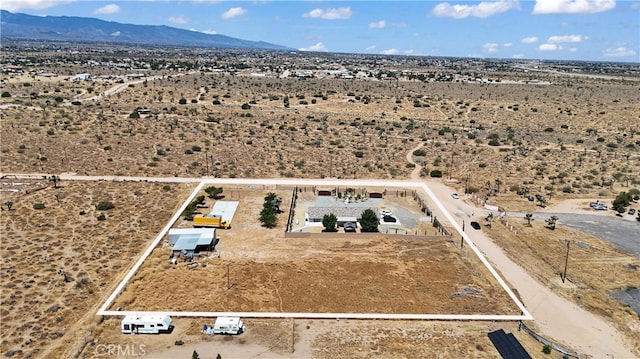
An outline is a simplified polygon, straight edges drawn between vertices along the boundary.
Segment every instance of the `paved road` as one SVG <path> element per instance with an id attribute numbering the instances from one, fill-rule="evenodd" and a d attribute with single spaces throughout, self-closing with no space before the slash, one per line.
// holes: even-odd
<path id="1" fill-rule="evenodd" d="M 533 212 L 533 219 L 544 220 L 552 216 L 558 216 L 557 225 L 565 225 L 598 237 L 611 243 L 618 249 L 632 254 L 640 259 L 640 222 L 629 220 L 605 214 L 566 213 L 558 212 Z M 507 217 L 514 218 L 524 218 L 524 213 L 515 212 L 507 213 Z"/>

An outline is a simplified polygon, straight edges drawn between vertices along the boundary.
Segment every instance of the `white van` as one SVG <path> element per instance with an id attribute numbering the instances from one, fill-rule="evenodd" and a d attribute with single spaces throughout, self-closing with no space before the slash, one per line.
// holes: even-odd
<path id="1" fill-rule="evenodd" d="M 246 329 L 240 317 L 218 317 L 214 323 L 213 334 L 226 334 L 235 335 L 243 333 Z"/>
<path id="2" fill-rule="evenodd" d="M 172 324 L 172 320 L 169 316 L 149 315 L 146 316 L 142 315 L 137 316 L 135 315 L 128 315 L 121 321 L 121 330 L 123 334 L 158 334 L 162 332 L 167 332 L 171 331 Z"/>

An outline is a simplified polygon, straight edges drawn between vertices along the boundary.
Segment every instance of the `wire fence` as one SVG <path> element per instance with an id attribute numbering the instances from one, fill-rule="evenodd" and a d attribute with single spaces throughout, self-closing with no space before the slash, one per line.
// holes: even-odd
<path id="1" fill-rule="evenodd" d="M 553 349 L 563 354 L 565 358 L 573 357 L 574 358 L 580 358 L 578 353 L 569 350 L 545 338 L 538 334 L 521 321 L 519 323 L 519 330 L 522 330 L 526 332 L 539 342 L 545 345 L 549 346 Z"/>

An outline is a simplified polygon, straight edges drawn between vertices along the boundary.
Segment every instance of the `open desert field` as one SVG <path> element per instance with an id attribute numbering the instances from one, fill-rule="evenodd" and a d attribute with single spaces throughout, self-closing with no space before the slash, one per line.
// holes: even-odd
<path id="1" fill-rule="evenodd" d="M 453 191 L 475 193 L 478 199 L 514 211 L 533 211 L 541 207 L 523 198 L 526 194 L 546 196 L 548 206 L 575 199 L 611 201 L 619 192 L 640 188 L 640 110 L 638 77 L 625 74 L 589 77 L 557 72 L 527 72 L 506 66 L 496 71 L 475 63 L 468 71 L 429 63 L 384 71 L 398 77 L 388 81 L 374 76 L 349 80 L 318 76 L 307 78 L 252 76 L 252 68 L 234 72 L 149 70 L 142 79 L 126 79 L 127 70 L 85 67 L 87 57 L 78 56 L 77 62 L 58 67 L 48 64 L 21 75 L 3 75 L 0 81 L 0 173 L 29 173 L 122 176 L 257 178 L 372 178 L 389 179 L 428 178 L 439 173 Z M 20 188 L 21 192 L 2 192 L 1 279 L 1 354 L 15 358 L 95 356 L 95 343 L 144 343 L 153 357 L 189 356 L 191 352 L 175 352 L 174 339 L 197 346 L 203 359 L 212 344 L 230 357 L 241 355 L 237 348 L 287 357 L 463 357 L 494 358 L 496 354 L 485 334 L 501 326 L 513 332 L 534 357 L 540 357 L 541 344 L 518 331 L 515 324 L 424 322 L 246 320 L 253 330 L 238 338 L 203 337 L 199 332 L 204 320 L 178 318 L 176 331 L 167 337 L 127 337 L 118 333 L 118 319 L 94 316 L 99 306 L 188 195 L 191 185 L 136 182 L 62 182 L 57 189 L 46 179 L 32 180 L 39 183 Z M 316 240 L 283 239 L 285 212 L 274 230 L 263 229 L 256 220 L 264 193 L 251 195 L 239 190 L 225 192 L 233 200 L 242 200 L 237 221 L 230 231 L 220 231 L 219 257 L 212 256 L 205 267 L 188 270 L 183 263 L 170 265 L 168 247 L 157 248 L 111 308 L 155 310 L 222 310 L 499 313 L 514 314 L 513 306 L 470 253 L 447 241 L 396 240 L 380 234 L 369 238 Z M 517 235 L 496 222 L 491 229 L 482 228 L 515 261 L 549 289 L 612 323 L 631 344 L 640 342 L 638 315 L 612 297 L 610 291 L 640 286 L 638 259 L 617 251 L 604 241 L 561 226 L 550 232 L 539 219 L 530 227 L 516 220 Z M 565 238 L 573 238 L 567 284 L 558 284 L 566 249 Z M 69 77 L 86 71 L 104 77 L 90 81 L 70 81 Z M 418 72 L 449 80 L 431 81 L 400 74 Z M 220 66 L 236 64 L 242 56 L 232 53 L 229 59 L 218 58 Z M 111 201 L 116 207 L 103 213 L 94 208 L 101 201 Z M 253 69 L 276 65 L 263 58 L 250 62 Z M 59 76 L 46 78 L 35 73 L 56 70 Z M 340 293 L 333 302 L 320 300 L 329 293 Z M 395 198 L 390 207 L 411 206 Z M 423 222 L 413 230 L 432 229 Z M 155 294 L 168 291 L 169 301 Z M 279 193 L 287 204 L 291 193 Z M 233 286 L 227 290 L 227 272 Z M 637 343 L 631 349 L 640 357 Z M 137 109 L 150 109 L 140 116 Z"/>
<path id="2" fill-rule="evenodd" d="M 272 229 L 261 228 L 258 218 L 267 190 L 233 190 L 234 196 L 240 203 L 230 230 L 218 230 L 217 235 L 220 239 L 214 254 L 197 261 L 208 265 L 194 269 L 187 268 L 187 263 L 170 264 L 171 248 L 166 245 L 154 251 L 111 307 L 127 311 L 274 312 L 319 313 L 390 313 L 413 314 L 492 314 L 517 315 L 521 312 L 475 255 L 455 246 L 450 236 L 423 238 L 408 236 L 391 237 L 375 233 L 370 235 L 342 233 L 337 236 L 328 233 L 324 239 L 320 233 L 315 238 L 284 238 L 286 213 L 281 214 L 278 226 Z M 419 209 L 411 198 L 403 197 L 399 202 L 419 213 Z M 285 199 L 290 191 L 280 190 L 274 193 Z M 159 296 L 155 293 L 166 291 L 166 295 Z M 285 200 L 282 207 L 290 205 Z"/>
<path id="3" fill-rule="evenodd" d="M 61 182 L 56 189 L 45 180 L 33 180 L 45 187 L 32 188 L 30 194 L 2 192 L 2 203 L 12 199 L 13 205 L 9 212 L 4 205 L 0 217 L 2 232 L 0 247 L 2 253 L 1 298 L 1 351 L 5 357 L 72 357 L 77 355 L 102 319 L 94 315 L 98 307 L 113 290 L 118 281 L 170 217 L 189 192 L 189 185 L 170 184 L 91 182 Z M 115 208 L 105 211 L 96 211 L 96 205 L 104 201 L 112 202 Z M 36 203 L 44 204 L 44 209 L 33 209 Z M 96 218 L 103 213 L 107 219 L 101 221 Z"/>

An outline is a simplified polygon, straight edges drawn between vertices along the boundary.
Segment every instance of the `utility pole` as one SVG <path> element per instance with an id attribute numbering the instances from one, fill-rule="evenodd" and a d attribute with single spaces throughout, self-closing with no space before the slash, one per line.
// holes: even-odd
<path id="1" fill-rule="evenodd" d="M 564 271 L 562 277 L 562 282 L 564 283 L 566 278 L 567 266 L 568 266 L 569 250 L 571 241 L 567 240 L 566 241 L 567 248 L 566 253 Z"/>

